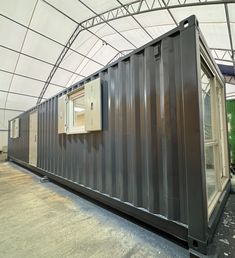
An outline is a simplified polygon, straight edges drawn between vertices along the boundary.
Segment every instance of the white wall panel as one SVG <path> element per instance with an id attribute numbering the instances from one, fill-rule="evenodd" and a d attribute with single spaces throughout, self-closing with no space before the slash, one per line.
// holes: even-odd
<path id="1" fill-rule="evenodd" d="M 33 11 L 34 5 L 35 7 L 36 0 L 1 0 L 0 3 L 1 9 L 1 13 L 7 16 L 14 17 L 15 20 L 19 22 L 25 24 L 23 25 L 28 25 L 31 16 Z"/>
<path id="2" fill-rule="evenodd" d="M 3 45 L 12 48 L 16 50 L 20 50 L 26 31 L 26 30 L 24 27 L 20 26 L 13 22 L 1 16 L 0 17 L 0 45 Z"/>
<path id="3" fill-rule="evenodd" d="M 42 80 L 46 80 L 52 68 L 52 66 L 41 62 L 36 60 L 34 60 L 28 57 L 24 56 L 21 55 L 17 66 L 16 73 L 22 74 L 31 77 Z"/>
<path id="4" fill-rule="evenodd" d="M 50 84 L 47 89 L 44 95 L 45 98 L 49 98 L 60 92 L 62 89 L 61 87 L 58 87 Z"/>
<path id="5" fill-rule="evenodd" d="M 0 70 L 0 89 L 3 90 L 8 90 L 11 80 L 12 76 L 13 75 L 8 73 L 2 72 Z M 2 93 L 3 92 L 0 92 L 0 96 Z"/>
<path id="6" fill-rule="evenodd" d="M 51 0 L 47 1 L 49 2 L 54 6 L 68 15 L 78 22 L 84 21 L 85 20 L 93 16 L 94 16 L 94 14 L 86 8 L 83 4 L 76 0 L 65 0 L 67 1 L 61 0 Z"/>
<path id="7" fill-rule="evenodd" d="M 0 151 L 2 151 L 3 147 L 8 145 L 8 131 L 0 131 Z"/>
<path id="8" fill-rule="evenodd" d="M 11 91 L 14 92 L 26 94 L 35 96 L 39 96 L 40 93 L 44 85 L 44 83 L 18 76 L 14 76 L 11 86 Z"/>
<path id="9" fill-rule="evenodd" d="M 28 32 L 23 48 L 22 52 L 26 53 L 30 55 L 41 59 L 49 62 L 54 63 L 57 59 L 63 48 L 64 47 L 50 40 L 31 31 L 28 31 Z"/>
<path id="10" fill-rule="evenodd" d="M 14 52 L 1 47 L 0 48 L 0 59 L 1 57 L 0 65 L 0 69 L 1 69 L 13 72 L 12 71 L 14 70 L 18 56 L 19 54 Z"/>
<path id="11" fill-rule="evenodd" d="M 75 29 L 77 25 L 77 24 L 73 22 L 69 19 L 42 1 L 39 1 L 32 20 L 31 24 L 31 28 L 35 29 L 41 33 L 46 35 L 64 44 L 66 44 L 66 43 Z"/>
<path id="12" fill-rule="evenodd" d="M 4 108 L 7 95 L 8 94 L 4 92 L 0 92 L 0 107 L 3 108 Z"/>
<path id="13" fill-rule="evenodd" d="M 16 95 L 14 94 L 9 94 L 7 102 L 6 108 L 15 109 L 23 110 L 27 110 L 32 107 L 36 105 L 36 103 L 37 99 L 29 97 Z"/>

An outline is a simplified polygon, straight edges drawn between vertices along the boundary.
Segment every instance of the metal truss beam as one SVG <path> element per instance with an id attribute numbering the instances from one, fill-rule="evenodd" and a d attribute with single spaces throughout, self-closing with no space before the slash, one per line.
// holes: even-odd
<path id="1" fill-rule="evenodd" d="M 174 17 L 171 11 L 170 10 L 169 5 L 170 1 L 169 0 L 166 2 L 165 0 L 161 0 L 161 1 L 159 1 L 160 6 L 162 1 L 162 4 L 163 3 L 166 8 L 166 9 L 174 22 L 177 27 L 178 25 L 178 23 Z M 180 5 L 180 1 L 178 1 L 179 3 Z M 185 0 L 184 2 L 186 2 Z"/>
<path id="2" fill-rule="evenodd" d="M 66 44 L 63 49 L 50 73 L 42 91 L 38 99 L 37 104 L 40 103 L 57 69 L 60 65 L 67 52 L 71 47 L 73 43 L 82 30 L 87 30 L 93 27 L 101 24 L 110 22 L 110 21 L 125 17 L 131 16 L 152 11 L 167 10 L 171 15 L 170 9 L 174 8 L 205 5 L 217 4 L 228 3 L 234 3 L 234 1 L 230 1 L 226 0 L 203 2 L 200 0 L 198 0 L 193 3 L 186 3 L 186 0 L 181 3 L 181 1 L 178 1 L 179 4 L 175 5 L 169 0 L 167 2 L 163 0 L 153 1 L 152 6 L 148 5 L 147 0 L 140 0 L 127 4 L 123 5 L 123 4 L 115 8 L 101 14 L 97 14 L 93 17 L 86 20 L 80 23 L 79 23 Z M 171 16 L 176 24 L 178 24 L 172 15 Z M 88 9 L 91 9 L 81 1 Z M 93 13 L 95 13 L 93 9 Z"/>
<path id="3" fill-rule="evenodd" d="M 107 64 L 107 65 L 112 63 L 116 61 L 120 58 L 126 55 L 134 50 L 135 49 L 130 49 L 126 50 L 121 51 L 121 53 L 116 54 Z"/>
<path id="4" fill-rule="evenodd" d="M 224 76 L 225 80 L 225 82 L 231 84 L 235 85 L 235 77 L 233 76 L 226 76 L 228 75 Z"/>
<path id="5" fill-rule="evenodd" d="M 116 20 L 121 18 L 149 12 L 154 11 L 169 10 L 177 8 L 200 6 L 213 5 L 229 3 L 234 3 L 234 0 L 224 0 L 206 1 L 196 0 L 193 2 L 188 2 L 187 4 L 187 0 L 182 1 L 178 1 L 178 4 L 173 4 L 176 2 L 171 0 L 163 1 L 164 0 L 154 1 L 150 6 L 147 1 L 148 0 L 139 0 L 126 4 L 124 4 L 100 14 L 97 16 L 92 17 L 80 23 L 85 29 L 87 29 L 103 23 L 109 22 L 113 20 Z M 177 24 L 176 20 L 175 23 Z"/>
<path id="6" fill-rule="evenodd" d="M 234 50 L 229 49 L 215 48 L 210 48 L 213 56 L 216 61 L 221 61 L 229 63 L 232 63 L 233 67 L 234 65 Z"/>
<path id="7" fill-rule="evenodd" d="M 126 7 L 118 0 L 116 0 L 124 9 L 125 7 L 125 10 L 129 13 L 130 13 L 131 16 L 140 27 L 152 40 L 153 38 L 152 36 L 141 24 L 134 16 L 135 15 L 132 15 Z"/>
<path id="8" fill-rule="evenodd" d="M 58 41 L 50 37 L 45 35 L 46 34 L 40 33 L 40 32 L 29 27 L 5 15 L 1 13 L 0 12 L 0 16 L 20 26 L 46 39 L 64 48 L 67 46 Z M 82 56 L 95 63 L 103 67 L 105 65 L 93 59 L 88 57 L 80 52 L 72 48 L 69 49 L 72 51 L 72 52 Z"/>
<path id="9" fill-rule="evenodd" d="M 41 0 L 46 4 L 60 13 L 77 24 L 77 26 L 66 45 L 63 49 L 59 57 L 56 61 L 51 71 L 43 88 L 38 98 L 37 104 L 39 104 L 41 101 L 56 71 L 60 65 L 63 60 L 63 59 L 73 43 L 81 31 L 85 30 L 89 31 L 92 35 L 96 36 L 99 40 L 103 41 L 106 45 L 108 45 L 113 48 L 113 49 L 119 53 L 121 52 L 118 49 L 111 45 L 106 42 L 104 42 L 102 38 L 101 38 L 97 35 L 88 29 L 86 29 L 82 26 L 75 20 L 70 17 L 66 14 L 45 0 Z M 80 1 L 82 4 L 96 15 L 99 15 L 96 13 L 91 9 L 84 3 L 81 1 Z M 123 37 L 135 47 L 130 41 L 123 36 L 114 28 L 110 25 L 113 29 Z M 86 58 L 85 56 L 83 60 Z"/>
<path id="10" fill-rule="evenodd" d="M 135 44 L 128 39 L 121 33 L 110 24 L 109 25 L 108 21 L 103 20 L 104 22 L 105 23 L 111 28 L 125 40 L 129 43 L 135 48 L 137 48 Z M 103 18 L 91 8 L 86 4 L 83 1 L 79 0 L 78 1 L 82 4 L 89 10 L 94 13 L 96 17 L 100 17 L 102 20 Z M 88 30 L 88 28 L 83 28 L 86 29 Z"/>
<path id="11" fill-rule="evenodd" d="M 82 26 L 81 28 L 80 23 L 76 28 L 72 35 L 70 37 L 63 49 L 56 61 L 48 77 L 40 94 L 37 101 L 37 104 L 40 104 L 41 100 L 42 100 L 47 89 L 49 85 L 50 84 L 53 77 L 61 63 L 71 46 L 77 37 L 80 32 L 82 31 Z"/>

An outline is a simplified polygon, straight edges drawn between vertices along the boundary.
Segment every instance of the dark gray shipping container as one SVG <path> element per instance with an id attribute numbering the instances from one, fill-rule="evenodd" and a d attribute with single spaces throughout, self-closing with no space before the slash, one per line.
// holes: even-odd
<path id="1" fill-rule="evenodd" d="M 208 244 L 219 218 L 229 192 L 229 177 L 219 193 L 212 210 L 209 215 L 206 182 L 207 178 L 206 169 L 212 169 L 213 164 L 207 165 L 204 150 L 204 133 L 201 86 L 201 63 L 205 62 L 212 67 L 217 80 L 223 81 L 222 76 L 209 51 L 199 29 L 197 20 L 194 15 L 180 23 L 178 27 L 97 72 L 30 110 L 19 116 L 19 138 L 9 137 L 8 155 L 9 159 L 30 168 L 88 196 L 104 203 L 187 242 L 190 248 L 206 254 Z M 82 86 L 86 83 L 99 77 L 101 79 L 102 93 L 102 130 L 85 134 L 58 134 L 58 98 Z M 37 166 L 29 165 L 29 117 L 32 110 L 38 110 Z M 224 137 L 225 149 L 227 145 L 226 133 Z"/>

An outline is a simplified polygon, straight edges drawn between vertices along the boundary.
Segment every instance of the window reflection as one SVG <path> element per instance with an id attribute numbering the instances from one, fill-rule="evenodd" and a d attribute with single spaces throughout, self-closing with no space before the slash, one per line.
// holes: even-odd
<path id="1" fill-rule="evenodd" d="M 211 91 L 210 78 L 205 74 L 203 70 L 201 70 L 201 79 L 202 93 L 203 107 L 203 111 L 204 129 L 204 136 L 205 140 L 208 140 L 213 138 L 212 131 L 212 119 L 211 100 Z"/>
<path id="2" fill-rule="evenodd" d="M 85 98 L 83 93 L 73 100 L 73 127 L 80 128 L 84 127 L 85 129 Z"/>

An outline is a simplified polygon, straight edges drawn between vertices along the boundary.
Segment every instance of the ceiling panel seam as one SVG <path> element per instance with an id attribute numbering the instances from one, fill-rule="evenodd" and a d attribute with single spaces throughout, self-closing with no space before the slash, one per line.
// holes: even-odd
<path id="1" fill-rule="evenodd" d="M 1 90 L 0 88 L 0 92 L 12 94 L 17 95 L 28 97 L 34 98 L 38 98 L 38 96 L 31 95 L 22 93 L 14 92 L 15 91 L 11 91 Z M 46 101 L 46 98 L 42 98 L 45 99 Z"/>
<path id="2" fill-rule="evenodd" d="M 86 60 L 84 58 L 76 67 L 75 71 L 77 71 L 83 62 L 84 61 Z M 89 62 L 88 60 L 87 62 L 84 66 L 80 71 L 81 73 L 82 71 L 86 66 Z M 67 88 L 69 82 L 72 78 L 72 75 L 67 82 L 66 85 Z M 97 51 L 101 50 L 99 49 L 103 47 L 102 46 L 91 56 L 93 57 L 97 52 Z M 72 85 L 75 81 L 76 79 L 77 81 L 77 77 L 71 82 Z M 92 52 L 92 49 L 90 49 L 90 50 L 87 54 L 88 56 L 91 50 Z M 95 41 L 97 42 L 100 40 Z"/>
<path id="3" fill-rule="evenodd" d="M 194 3 L 193 5 L 191 4 L 185 4 L 186 1 L 185 0 L 183 4 L 179 4 L 180 6 L 181 7 L 190 6 L 203 5 L 214 4 L 221 3 L 225 3 L 223 2 L 229 3 L 233 2 L 234 4 L 234 1 L 215 1 L 207 2 L 199 4 L 200 0 L 199 1 L 198 3 Z M 168 8 L 164 8 L 167 10 L 169 8 L 177 8 L 172 5 L 171 4 Z M 233 59 L 234 57 L 234 52 L 232 47 Z M 152 4 L 152 8 L 154 5 L 155 4 Z M 222 61 L 228 61 L 226 60 L 222 59 L 224 60 Z M 137 2 L 136 0 L 135 2 Z M 149 9 L 149 6 L 148 7 Z"/>
<path id="4" fill-rule="evenodd" d="M 151 39 L 154 39 L 152 36 L 141 24 L 129 11 L 121 2 L 122 1 L 116 0 L 130 15 L 132 18 L 140 27 Z M 140 9 L 142 4 L 144 0 L 143 0 L 141 1 L 140 2 L 138 10 L 139 9 Z M 149 6 L 147 5 L 148 6 L 149 9 Z M 146 3 L 147 4 L 147 1 Z"/>
<path id="5" fill-rule="evenodd" d="M 96 17 L 100 17 L 104 22 L 105 23 L 115 31 L 116 31 L 116 33 L 126 40 L 128 42 L 135 48 L 137 48 L 137 46 L 132 42 L 116 29 L 106 21 L 98 14 L 91 8 L 82 1 L 81 0 L 77 0 L 81 3 L 88 9 L 96 15 Z"/>
<path id="6" fill-rule="evenodd" d="M 24 78 L 34 80 L 40 82 L 45 83 L 46 81 L 36 78 L 21 74 L 12 72 L 10 71 L 5 70 L 0 68 L 0 72 L 2 72 L 14 75 L 15 76 L 23 77 Z M 61 88 L 66 88 L 63 86 L 58 84 L 52 83 L 50 84 Z"/>
<path id="7" fill-rule="evenodd" d="M 84 66 L 80 71 L 81 73 L 85 68 L 85 66 L 86 68 L 89 62 L 88 59 L 86 63 Z M 103 47 L 101 46 L 92 56 L 92 57 L 96 55 L 98 51 Z M 75 83 L 77 79 L 78 78 L 74 78 L 74 79 L 71 83 L 71 85 Z M 79 68 L 82 63 L 82 62 L 76 67 L 78 68 L 74 71 L 78 71 L 76 70 L 79 69 Z M 124 55 L 120 53 L 122 52 L 118 53 L 119 54 L 123 55 L 122 56 Z M 91 50 L 92 52 L 92 48 L 89 52 L 88 55 L 90 52 Z M 68 81 L 66 85 L 67 85 L 69 81 Z"/>
<path id="8" fill-rule="evenodd" d="M 56 40 L 51 38 L 52 37 L 47 36 L 42 33 L 41 33 L 38 31 L 31 28 L 28 28 L 28 30 L 34 32 L 34 33 L 43 37 L 63 47 L 67 47 L 65 45 L 60 42 Z M 28 27 L 21 23 L 20 23 L 17 21 L 7 16 L 0 13 L 0 17 L 1 16 L 13 22 L 14 23 L 18 24 L 18 25 L 23 27 L 26 28 Z M 104 66 L 104 64 L 102 64 L 95 60 L 92 60 L 92 59 L 77 51 L 71 48 L 70 49 L 71 51 L 80 55 L 102 66 Z"/>
<path id="9" fill-rule="evenodd" d="M 169 0 L 168 0 L 167 4 L 164 0 L 161 0 L 164 5 L 167 9 L 166 9 L 169 14 L 177 27 L 178 25 L 178 23 L 172 13 L 169 9 L 168 6 L 170 2 Z M 186 3 L 186 1 L 183 2 Z M 160 0 L 159 3 L 160 5 Z"/>
<path id="10" fill-rule="evenodd" d="M 59 12 L 59 13 L 63 15 L 75 23 L 79 26 L 80 26 L 80 23 L 79 23 L 75 20 L 69 16 L 65 13 L 60 10 L 45 0 L 41 0 L 52 8 Z M 105 46 L 106 44 L 108 45 L 112 48 L 119 53 L 121 53 L 118 49 L 113 46 L 105 41 L 93 32 L 86 28 L 82 26 L 81 26 L 82 28 L 83 29 L 78 32 L 81 32 L 83 30 L 87 30 L 89 32 L 103 42 L 104 42 Z M 86 58 L 88 55 L 87 53 L 86 56 L 82 59 L 80 63 L 75 70 L 75 72 Z M 68 81 L 67 81 L 66 85 L 67 85 L 69 81 L 72 77 L 72 75 Z M 78 33 L 77 33 L 76 37 L 80 34 Z M 64 58 L 60 61 L 62 62 L 64 59 Z M 60 65 L 60 63 L 58 67 L 62 67 Z M 91 58 L 93 59 L 94 54 Z M 86 62 L 89 63 L 89 61 Z M 77 30 L 78 26 L 76 29 Z M 96 40 L 96 42 L 95 45 L 97 42 Z M 51 77 L 50 80 L 52 79 Z M 45 89 L 44 90 L 45 92 Z"/>
<path id="11" fill-rule="evenodd" d="M 20 58 L 23 47 L 28 33 L 28 28 L 29 28 L 35 11 L 39 0 L 37 0 L 35 4 L 30 18 L 29 23 L 26 29 L 26 32 L 23 39 L 20 49 L 20 53 L 18 55 L 14 69 L 13 73 L 12 74 L 12 75 L 8 89 L 8 92 L 10 91 L 11 87 L 14 77 L 16 71 Z M 8 98 L 9 94 L 9 93 L 7 93 L 4 106 L 6 108 Z M 3 120 L 5 124 L 5 111 L 4 113 Z"/>
<path id="12" fill-rule="evenodd" d="M 41 62 L 52 66 L 55 64 L 52 63 L 37 57 L 27 54 L 23 52 L 18 51 L 14 49 L 8 47 L 0 44 L 0 47 L 16 53 L 20 53 L 23 56 L 25 56 L 30 58 Z M 60 69 L 70 73 L 75 74 L 78 76 L 80 76 L 85 78 L 85 76 L 81 74 L 75 73 L 72 71 L 68 69 L 61 66 L 60 65 Z"/>
<path id="13" fill-rule="evenodd" d="M 11 111 L 22 112 L 22 113 L 26 111 L 24 110 L 19 109 L 5 108 L 1 108 L 0 106 L 0 110 L 7 111 Z"/>
<path id="14" fill-rule="evenodd" d="M 88 28 L 94 27 L 100 24 L 101 24 L 115 20 L 133 15 L 135 15 L 142 14 L 154 11 L 169 10 L 171 9 L 187 7 L 200 6 L 214 5 L 228 3 L 235 3 L 234 0 L 224 0 L 206 1 L 202 2 L 201 0 L 198 0 L 194 2 L 186 3 L 187 2 L 182 3 L 170 5 L 170 1 L 167 6 L 162 6 L 160 3 L 160 7 L 154 7 L 154 5 L 156 1 L 155 0 L 151 6 L 152 7 L 147 6 L 147 9 L 144 9 L 142 5 L 139 4 L 144 0 L 139 0 L 141 1 L 135 1 L 131 3 L 125 4 L 125 9 L 121 6 L 114 8 L 100 14 L 87 19 L 80 23 L 83 27 Z M 137 3 L 138 7 L 136 8 Z M 126 11 L 128 10 L 129 12 Z"/>
<path id="15" fill-rule="evenodd" d="M 72 21 L 78 25 L 80 25 L 82 28 L 82 30 L 85 30 L 89 32 L 96 37 L 107 44 L 108 45 L 118 52 L 121 52 L 118 49 L 109 43 L 105 42 L 103 39 L 87 28 L 86 28 L 83 26 L 78 22 L 76 20 L 69 16 L 65 13 L 57 8 L 56 7 L 45 0 L 41 0 L 51 7 L 61 14 L 68 18 L 68 19 Z"/>
<path id="16" fill-rule="evenodd" d="M 85 28 L 79 23 L 77 23 L 78 25 L 73 33 L 69 39 L 66 45 L 59 56 L 47 79 L 47 80 L 38 98 L 37 104 L 39 104 L 41 102 L 42 98 L 46 92 L 49 85 L 58 68 L 66 54 L 71 47 L 73 43 L 81 31 L 81 27 L 83 29 Z M 94 13 L 96 14 L 94 11 L 87 6 L 81 1 L 80 1 L 81 3 Z M 49 5 L 53 7 L 53 6 L 48 3 Z M 135 46 L 133 43 L 132 45 L 135 47 Z M 108 26 L 112 27 L 111 25 Z M 66 17 L 68 17 L 67 14 Z M 46 2 L 45 0 L 44 2 Z M 117 32 L 118 34 L 118 31 Z"/>
<path id="17" fill-rule="evenodd" d="M 132 9 L 132 13 L 139 14 L 148 12 L 175 8 L 184 7 L 196 6 L 211 5 L 221 4 L 228 3 L 234 3 L 234 0 L 223 0 L 225 1 L 220 0 L 207 2 L 202 2 L 199 0 L 195 3 L 186 3 L 175 5 L 170 5 L 167 7 L 164 6 L 160 7 L 154 8 L 154 4 L 152 4 L 151 9 L 145 10 L 139 10 L 138 12 L 133 8 L 127 8 L 130 10 Z M 118 8 L 114 8 L 110 10 L 99 15 L 103 19 L 106 17 L 109 21 L 121 18 L 124 17 L 130 16 L 131 12 L 128 14 L 119 16 L 117 15 L 121 13 L 120 12 L 116 12 L 114 11 L 119 9 Z M 96 26 L 96 25 L 104 23 L 104 19 L 102 22 L 98 21 L 98 24 L 95 20 L 98 18 L 95 16 L 93 17 L 88 19 L 82 22 L 81 23 L 84 28 L 90 28 Z M 61 43 L 41 33 L 30 28 L 29 28 L 31 31 L 48 39 L 64 47 L 64 44 Z M 16 23 L 21 26 L 26 27 L 26 26 L 2 14 L 0 14 L 0 16 L 4 17 Z M 75 50 L 71 48 L 70 50 L 79 54 L 83 56 L 85 56 Z M 113 15 L 109 15 L 110 12 L 116 13 L 116 17 L 113 13 Z M 132 3 L 128 4 L 124 5 L 126 6 L 131 6 Z M 111 16 L 114 17 L 113 19 L 109 17 Z M 94 60 L 90 60 L 95 62 L 97 62 Z M 139 1 L 135 1 L 134 4 L 135 3 Z"/>

